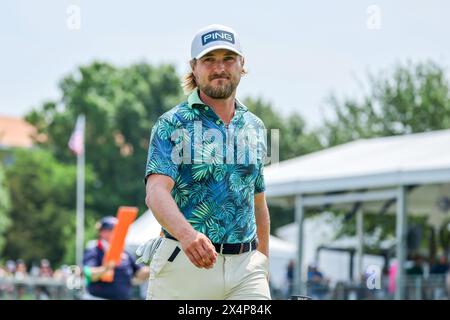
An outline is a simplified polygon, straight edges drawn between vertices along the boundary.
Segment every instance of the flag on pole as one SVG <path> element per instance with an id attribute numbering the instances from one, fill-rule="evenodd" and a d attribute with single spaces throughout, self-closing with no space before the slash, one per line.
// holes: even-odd
<path id="1" fill-rule="evenodd" d="M 77 119 L 76 125 L 74 131 L 73 131 L 68 144 L 69 148 L 78 156 L 84 153 L 84 135 L 85 119 L 83 115 L 79 115 Z"/>
<path id="2" fill-rule="evenodd" d="M 85 174 L 85 145 L 84 141 L 85 121 L 85 116 L 82 114 L 78 116 L 74 130 L 68 143 L 68 147 L 77 155 L 77 185 L 76 208 L 76 260 L 78 266 L 82 267 L 84 236 L 84 214 Z"/>

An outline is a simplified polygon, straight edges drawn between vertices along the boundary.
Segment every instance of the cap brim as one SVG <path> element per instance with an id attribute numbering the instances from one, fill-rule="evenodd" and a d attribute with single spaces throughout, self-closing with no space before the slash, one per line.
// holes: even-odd
<path id="1" fill-rule="evenodd" d="M 238 50 L 231 46 L 225 45 L 216 45 L 218 46 L 213 46 L 205 49 L 198 54 L 195 58 L 195 59 L 199 59 L 206 54 L 215 50 L 222 49 L 230 50 L 231 51 L 241 56 L 243 56 L 242 52 L 239 52 Z"/>

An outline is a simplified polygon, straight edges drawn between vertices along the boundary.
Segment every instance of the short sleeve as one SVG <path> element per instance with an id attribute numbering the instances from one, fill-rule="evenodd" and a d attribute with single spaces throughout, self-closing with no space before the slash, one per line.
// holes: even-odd
<path id="1" fill-rule="evenodd" d="M 178 174 L 179 165 L 172 157 L 175 146 L 175 144 L 171 139 L 172 134 L 176 129 L 174 124 L 166 118 L 160 118 L 152 129 L 149 144 L 146 168 L 144 183 L 146 183 L 148 176 L 152 174 L 162 174 L 170 177 L 175 181 Z"/>
<path id="2" fill-rule="evenodd" d="M 258 164 L 259 168 L 258 169 L 258 173 L 255 182 L 255 194 L 260 193 L 265 191 L 265 187 L 264 174 L 263 172 L 264 168 L 264 164 L 262 163 L 263 164 Z"/>
<path id="3" fill-rule="evenodd" d="M 99 262 L 99 257 L 96 249 L 94 248 L 90 248 L 92 249 L 86 249 L 83 256 L 83 266 L 94 267 L 100 266 L 102 264 L 100 263 Z"/>
<path id="4" fill-rule="evenodd" d="M 266 130 L 264 125 L 262 121 L 258 119 L 259 128 L 257 134 L 257 149 L 258 147 L 257 154 L 258 154 L 257 159 L 257 175 L 255 181 L 255 194 L 260 193 L 265 191 L 264 168 L 265 162 L 267 158 L 267 151 Z"/>

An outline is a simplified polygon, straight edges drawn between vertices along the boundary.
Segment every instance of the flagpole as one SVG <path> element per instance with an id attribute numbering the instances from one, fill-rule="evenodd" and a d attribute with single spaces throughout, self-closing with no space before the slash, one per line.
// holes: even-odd
<path id="1" fill-rule="evenodd" d="M 77 265 L 81 268 L 83 267 L 83 262 L 84 236 L 84 231 L 85 209 L 84 205 L 85 187 L 85 149 L 83 145 L 83 151 L 77 155 L 77 183 L 76 218 L 76 261 Z M 79 119 L 80 123 L 83 133 L 83 144 L 84 144 L 85 119 L 85 115 L 79 115 Z"/>

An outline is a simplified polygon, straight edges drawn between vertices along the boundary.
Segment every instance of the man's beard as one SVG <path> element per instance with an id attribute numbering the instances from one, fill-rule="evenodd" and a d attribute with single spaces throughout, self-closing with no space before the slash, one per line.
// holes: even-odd
<path id="1" fill-rule="evenodd" d="M 214 86 L 210 84 L 203 85 L 199 84 L 199 89 L 205 93 L 208 96 L 214 99 L 226 99 L 230 97 L 237 87 L 240 81 L 240 78 L 234 79 L 231 76 L 228 81 L 225 84 Z M 222 80 L 225 81 L 227 80 Z"/>

